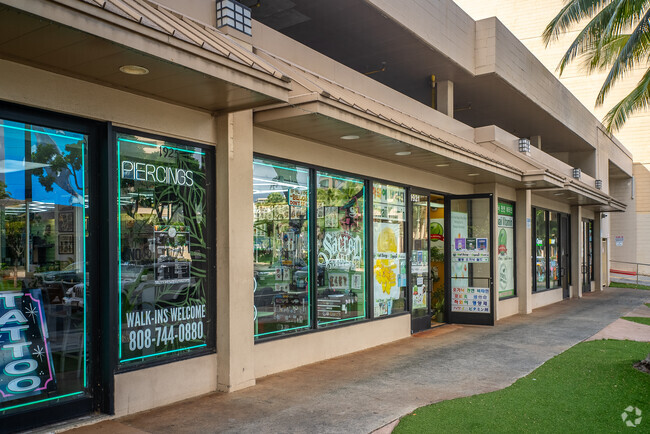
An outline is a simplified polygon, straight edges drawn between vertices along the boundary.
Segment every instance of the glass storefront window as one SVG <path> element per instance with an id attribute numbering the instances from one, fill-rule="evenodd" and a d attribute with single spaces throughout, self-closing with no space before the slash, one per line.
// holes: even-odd
<path id="1" fill-rule="evenodd" d="M 321 326 L 359 319 L 366 318 L 365 273 L 365 230 L 364 226 L 365 206 L 365 190 L 363 180 L 320 171 L 317 174 L 317 252 L 318 256 L 317 295 L 317 307 L 318 325 Z"/>
<path id="2" fill-rule="evenodd" d="M 373 265 L 374 317 L 384 316 L 405 311 L 406 287 L 406 253 L 404 240 L 406 219 L 406 190 L 401 187 L 373 182 Z"/>
<path id="3" fill-rule="evenodd" d="M 535 289 L 546 289 L 547 285 L 546 245 L 548 244 L 547 239 L 547 229 L 546 210 L 536 209 L 535 212 L 535 249 L 536 253 L 535 270 Z"/>
<path id="4" fill-rule="evenodd" d="M 549 262 L 549 288 L 555 288 L 559 286 L 558 252 L 559 242 L 559 217 L 557 212 L 549 212 L 549 229 L 548 246 L 549 250 L 548 254 Z"/>
<path id="5" fill-rule="evenodd" d="M 126 134 L 117 134 L 119 166 L 119 232 L 120 246 L 119 331 L 119 363 L 137 362 L 193 349 L 205 348 L 208 343 L 208 335 L 214 327 L 214 320 L 210 317 L 212 252 L 208 226 L 208 203 L 210 199 L 211 157 L 201 148 Z"/>
<path id="6" fill-rule="evenodd" d="M 84 134 L 0 119 L 0 416 L 36 403 L 56 401 L 85 394 L 88 387 L 89 353 L 87 343 L 87 321 L 86 224 L 88 200 L 87 169 L 86 165 L 88 137 Z"/>
<path id="7" fill-rule="evenodd" d="M 255 337 L 257 338 L 302 330 L 311 327 L 309 236 L 309 170 L 289 163 L 284 163 L 256 158 L 253 165 L 254 229 L 254 307 Z"/>
<path id="8" fill-rule="evenodd" d="M 516 295 L 515 288 L 515 242 L 514 213 L 515 205 L 507 202 L 498 202 L 498 222 L 497 220 L 498 232 L 497 259 L 498 263 L 498 290 L 499 298 L 502 299 Z"/>

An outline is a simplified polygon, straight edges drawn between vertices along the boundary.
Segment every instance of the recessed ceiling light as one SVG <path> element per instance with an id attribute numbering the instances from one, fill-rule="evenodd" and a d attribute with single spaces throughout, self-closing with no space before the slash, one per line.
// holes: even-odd
<path id="1" fill-rule="evenodd" d="M 533 182 L 527 182 L 529 183 L 524 183 L 524 186 L 529 187 L 533 186 L 536 184 Z"/>
<path id="2" fill-rule="evenodd" d="M 126 74 L 133 75 L 145 75 L 149 73 L 148 69 L 144 67 L 136 65 L 124 65 L 119 68 L 120 71 Z"/>
<path id="3" fill-rule="evenodd" d="M 360 138 L 360 136 L 356 135 L 346 135 L 339 137 L 344 140 L 355 140 Z"/>
<path id="4" fill-rule="evenodd" d="M 559 196 L 565 194 L 562 192 L 557 192 L 559 193 L 554 193 L 555 196 Z"/>
<path id="5" fill-rule="evenodd" d="M 396 152 L 395 155 L 398 156 L 406 156 L 411 155 L 411 151 L 399 151 L 401 152 Z"/>
<path id="6" fill-rule="evenodd" d="M 481 174 L 477 173 L 470 173 L 466 176 L 478 176 Z"/>
<path id="7" fill-rule="evenodd" d="M 439 167 L 447 167 L 451 165 L 448 163 L 440 163 L 442 164 L 437 164 L 434 166 Z"/>

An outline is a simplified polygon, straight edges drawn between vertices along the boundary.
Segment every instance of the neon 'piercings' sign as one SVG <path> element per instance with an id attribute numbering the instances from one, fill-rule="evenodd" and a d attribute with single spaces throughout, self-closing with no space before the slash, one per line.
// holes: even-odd
<path id="1" fill-rule="evenodd" d="M 155 182 L 174 185 L 191 187 L 194 183 L 192 171 L 183 169 L 144 163 L 128 161 L 122 161 L 121 174 L 122 178 L 140 181 Z"/>

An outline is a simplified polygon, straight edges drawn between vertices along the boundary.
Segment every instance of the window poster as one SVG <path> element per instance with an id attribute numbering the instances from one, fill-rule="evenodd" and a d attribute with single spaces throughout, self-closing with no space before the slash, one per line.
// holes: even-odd
<path id="1" fill-rule="evenodd" d="M 469 276 L 467 262 L 461 261 L 457 254 L 465 249 L 465 241 L 467 237 L 467 229 L 468 219 L 466 213 L 451 211 L 451 235 L 453 239 L 452 250 L 452 278 L 460 278 L 461 280 L 460 285 L 464 281 L 466 284 L 466 280 Z"/>
<path id="2" fill-rule="evenodd" d="M 499 298 L 509 297 L 515 295 L 514 260 L 514 214 L 513 212 L 514 204 L 499 202 L 498 207 L 498 241 L 497 250 L 498 272 L 498 290 Z"/>
<path id="3" fill-rule="evenodd" d="M 208 330 L 211 326 L 207 308 L 209 269 L 209 250 L 207 242 L 207 214 L 208 184 L 206 175 L 208 160 L 204 151 L 198 148 L 141 137 L 118 134 L 119 167 L 120 241 L 120 335 L 119 358 L 121 363 L 142 361 L 148 358 L 206 346 Z"/>
<path id="4" fill-rule="evenodd" d="M 402 272 L 401 265 L 405 259 L 405 254 L 402 250 L 401 236 L 401 224 L 395 223 L 375 222 L 373 226 L 374 242 L 374 294 L 377 310 L 376 315 L 385 315 L 391 313 L 393 300 L 399 299 L 401 295 L 400 280 L 400 276 Z"/>
<path id="5" fill-rule="evenodd" d="M 451 306 L 452 312 L 486 313 L 490 313 L 490 288 L 480 288 L 454 285 L 452 288 L 452 302 Z"/>
<path id="6" fill-rule="evenodd" d="M 404 235 L 406 220 L 406 209 L 405 204 L 406 190 L 402 187 L 374 182 L 373 187 L 373 281 L 374 303 L 374 317 L 384 316 L 404 311 L 407 281 L 406 266 L 406 254 L 404 240 Z"/>

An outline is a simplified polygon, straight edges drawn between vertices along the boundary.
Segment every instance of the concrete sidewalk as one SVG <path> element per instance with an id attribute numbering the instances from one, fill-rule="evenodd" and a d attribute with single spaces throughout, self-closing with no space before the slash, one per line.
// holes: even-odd
<path id="1" fill-rule="evenodd" d="M 523 316 L 518 315 L 501 321 L 494 327 L 448 325 L 390 344 L 260 379 L 255 387 L 230 394 L 216 393 L 150 411 L 73 430 L 67 433 L 213 433 L 368 433 L 393 421 L 420 406 L 443 400 L 501 389 L 530 372 L 555 355 L 592 336 L 624 314 L 650 300 L 650 291 L 612 288 L 601 293 L 587 294 L 584 298 L 567 300 Z"/>

